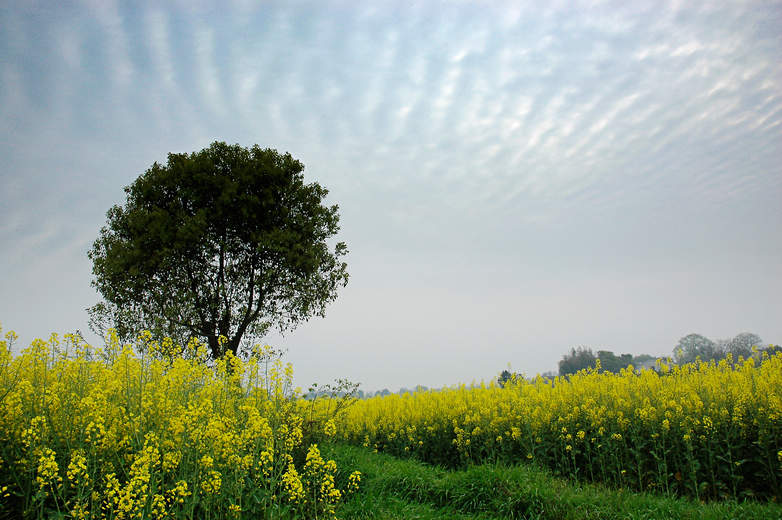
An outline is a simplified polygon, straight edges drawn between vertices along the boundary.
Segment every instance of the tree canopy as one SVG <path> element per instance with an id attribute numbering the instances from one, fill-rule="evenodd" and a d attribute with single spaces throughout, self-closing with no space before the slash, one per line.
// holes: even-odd
<path id="1" fill-rule="evenodd" d="M 198 152 L 168 155 L 167 164 L 154 164 L 125 189 L 126 203 L 109 209 L 106 222 L 88 255 L 93 262 L 94 286 L 105 300 L 90 309 L 92 324 L 111 323 L 124 338 L 144 329 L 182 339 L 197 337 L 206 341 L 213 357 L 221 357 L 230 351 L 236 355 L 244 338 L 259 337 L 272 327 L 285 331 L 314 315 L 324 316 L 326 305 L 337 297 L 337 289 L 347 284 L 347 265 L 340 259 L 348 252 L 344 243 L 328 244 L 339 229 L 338 205 L 323 205 L 328 191 L 317 183 L 304 183 L 302 164 L 290 155 L 256 146 L 249 148 L 217 142 Z"/>
<path id="2" fill-rule="evenodd" d="M 562 359 L 559 362 L 559 375 L 564 376 L 562 375 L 574 374 L 583 369 L 594 367 L 597 358 L 592 351 L 592 350 L 585 347 L 580 347 L 576 348 L 571 348 L 570 353 L 564 355 Z"/>
<path id="3" fill-rule="evenodd" d="M 730 352 L 733 356 L 735 360 L 740 356 L 746 358 L 750 357 L 752 354 L 752 347 L 763 348 L 763 340 L 756 334 L 748 332 L 743 332 L 726 342 L 725 348 L 726 352 Z"/>
<path id="4" fill-rule="evenodd" d="M 565 354 L 559 362 L 559 375 L 563 376 L 576 373 L 581 370 L 596 367 L 599 360 L 600 362 L 600 372 L 612 372 L 617 373 L 628 366 L 635 362 L 635 358 L 630 354 L 615 355 L 614 352 L 606 350 L 598 350 L 596 355 L 591 349 L 582 346 L 577 348 L 571 348 L 570 352 Z M 652 356 L 643 355 L 638 357 L 639 359 L 652 358 Z"/>
<path id="5" fill-rule="evenodd" d="M 611 351 L 603 350 L 599 350 L 596 357 L 600 360 L 601 370 L 607 372 L 618 373 L 623 369 L 627 367 L 633 363 L 633 356 L 630 354 L 622 354 L 618 356 Z"/>
<path id="6" fill-rule="evenodd" d="M 692 333 L 680 339 L 673 352 L 674 358 L 677 364 L 681 364 L 694 362 L 698 357 L 703 361 L 710 361 L 720 358 L 719 351 L 715 342 L 704 336 L 694 333 Z"/>

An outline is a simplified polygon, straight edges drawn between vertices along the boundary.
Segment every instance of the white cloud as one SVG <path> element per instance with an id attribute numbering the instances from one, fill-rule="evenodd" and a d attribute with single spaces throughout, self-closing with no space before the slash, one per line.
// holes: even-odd
<path id="1" fill-rule="evenodd" d="M 155 65 L 156 72 L 156 76 L 162 83 L 164 87 L 169 93 L 173 94 L 175 89 L 178 87 L 175 73 L 170 41 L 168 16 L 165 11 L 157 7 L 153 7 L 145 11 L 145 27 L 147 31 L 147 41 L 150 48 L 150 54 Z"/>
<path id="2" fill-rule="evenodd" d="M 227 99 L 224 95 L 222 89 L 221 78 L 230 73 L 229 63 L 223 73 L 218 71 L 215 60 L 215 34 L 213 29 L 202 23 L 196 23 L 197 28 L 194 33 L 196 75 L 202 101 L 214 113 L 220 116 L 225 113 Z"/>
<path id="3" fill-rule="evenodd" d="M 694 40 L 670 50 L 670 57 L 677 57 L 684 56 L 688 57 L 703 49 L 703 46 L 698 42 Z"/>
<path id="4" fill-rule="evenodd" d="M 90 12 L 102 26 L 105 58 L 105 65 L 111 72 L 111 79 L 114 87 L 123 91 L 128 87 L 135 76 L 136 71 L 129 55 L 129 41 L 125 25 L 125 20 L 121 17 L 118 3 L 114 0 L 84 0 Z"/>

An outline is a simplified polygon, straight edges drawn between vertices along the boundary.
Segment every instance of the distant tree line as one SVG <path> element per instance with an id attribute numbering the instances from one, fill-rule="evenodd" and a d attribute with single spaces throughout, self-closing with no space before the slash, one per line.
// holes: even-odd
<path id="1" fill-rule="evenodd" d="M 681 364 L 693 362 L 697 359 L 704 361 L 719 361 L 730 354 L 735 361 L 740 357 L 749 358 L 754 354 L 766 351 L 770 355 L 782 349 L 777 345 L 769 345 L 764 347 L 762 339 L 756 334 L 748 332 L 743 332 L 730 339 L 723 339 L 714 341 L 702 335 L 693 333 L 681 338 L 673 351 L 673 358 L 677 364 Z"/>
<path id="2" fill-rule="evenodd" d="M 730 355 L 734 361 L 742 357 L 746 359 L 754 355 L 759 355 L 764 351 L 771 355 L 778 351 L 782 350 L 782 347 L 773 345 L 764 346 L 761 338 L 756 334 L 748 332 L 743 332 L 732 338 L 714 341 L 702 335 L 693 333 L 681 338 L 673 350 L 673 361 L 677 364 L 682 364 L 694 362 L 698 359 L 706 362 L 711 361 L 718 361 Z M 605 350 L 599 350 L 595 353 L 589 348 L 581 346 L 571 349 L 559 362 L 559 375 L 566 375 L 573 374 L 583 369 L 594 368 L 599 360 L 600 371 L 611 372 L 618 372 L 631 364 L 636 368 L 644 368 L 653 367 L 658 357 L 645 354 L 640 355 L 622 354 L 618 356 L 611 351 Z M 506 370 L 498 379 L 501 385 L 510 378 L 511 374 L 505 375 Z"/>
<path id="3" fill-rule="evenodd" d="M 694 362 L 698 359 L 705 362 L 722 360 L 729 355 L 736 362 L 739 358 L 760 357 L 765 351 L 769 356 L 782 351 L 782 347 L 778 345 L 764 345 L 762 339 L 755 333 L 743 332 L 732 338 L 714 341 L 702 335 L 693 333 L 681 338 L 673 350 L 672 361 L 676 364 L 684 364 Z M 656 367 L 658 358 L 665 357 L 646 354 L 634 355 L 627 353 L 617 355 L 611 350 L 593 350 L 585 346 L 570 348 L 558 363 L 558 375 L 563 376 L 574 374 L 581 370 L 593 368 L 599 364 L 599 371 L 617 373 L 631 365 L 637 370 Z M 500 373 L 495 381 L 501 388 L 513 381 L 525 378 L 524 374 L 510 371 L 510 366 Z M 387 389 L 366 392 L 359 390 L 356 395 L 359 399 L 390 395 L 394 393 Z M 397 393 L 401 395 L 429 390 L 426 386 L 418 385 L 414 389 L 402 388 Z M 551 378 L 557 376 L 556 372 L 545 372 L 540 377 Z M 321 395 L 326 393 L 321 390 Z"/>
<path id="4" fill-rule="evenodd" d="M 395 393 L 401 396 L 405 394 L 412 394 L 418 392 L 424 392 L 429 391 L 429 387 L 422 385 L 418 385 L 411 389 L 403 387 L 397 392 L 392 392 L 387 388 L 380 390 L 363 392 L 363 390 L 358 390 L 355 396 L 361 399 L 366 399 L 374 397 L 383 397 L 391 395 Z"/>
<path id="5" fill-rule="evenodd" d="M 559 375 L 563 376 L 576 373 L 580 370 L 590 368 L 595 368 L 599 359 L 600 365 L 600 371 L 611 372 L 617 372 L 631 365 L 638 367 L 644 367 L 651 366 L 657 358 L 646 354 L 635 356 L 628 354 L 617 355 L 608 350 L 599 350 L 595 354 L 590 348 L 583 347 L 571 348 L 569 353 L 565 354 L 559 364 Z"/>

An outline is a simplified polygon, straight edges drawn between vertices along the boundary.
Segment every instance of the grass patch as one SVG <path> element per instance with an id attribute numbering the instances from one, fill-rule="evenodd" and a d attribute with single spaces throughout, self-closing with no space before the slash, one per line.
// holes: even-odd
<path id="1" fill-rule="evenodd" d="M 555 477 L 548 471 L 526 464 L 513 466 L 486 464 L 455 471 L 430 466 L 414 460 L 402 460 L 389 455 L 373 453 L 365 448 L 341 445 L 330 448 L 328 456 L 336 460 L 340 468 L 358 469 L 363 475 L 361 490 L 347 499 L 338 509 L 338 517 L 345 519 L 426 519 L 443 518 L 573 520 L 621 519 L 644 520 L 661 519 L 723 520 L 734 519 L 782 520 L 782 504 L 726 501 L 703 504 L 686 499 L 602 488 L 597 485 L 576 483 Z M 348 474 L 339 474 L 338 479 L 346 479 Z"/>

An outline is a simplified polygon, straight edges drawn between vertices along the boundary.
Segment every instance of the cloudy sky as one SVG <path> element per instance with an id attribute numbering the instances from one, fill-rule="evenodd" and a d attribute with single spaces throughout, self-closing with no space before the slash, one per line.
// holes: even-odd
<path id="1" fill-rule="evenodd" d="M 777 0 L 712 2 L 330 2 L 148 2 L 3 2 L 0 17 L 0 324 L 21 334 L 21 344 L 54 331 L 87 330 L 85 308 L 97 302 L 87 253 L 111 206 L 125 201 L 122 188 L 170 152 L 193 152 L 217 140 L 286 150 L 306 165 L 305 177 L 330 189 L 329 202 L 339 204 L 351 280 L 323 319 L 314 319 L 285 337 L 269 336 L 265 341 L 287 349 L 301 386 L 347 376 L 368 390 L 489 380 L 507 366 L 530 375 L 554 369 L 565 350 L 580 345 L 630 353 L 669 354 L 680 337 L 695 331 L 717 340 L 750 330 L 768 342 L 782 343 L 782 4 Z"/>

